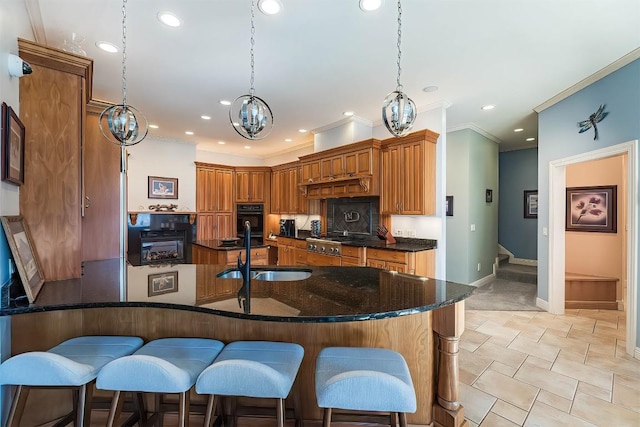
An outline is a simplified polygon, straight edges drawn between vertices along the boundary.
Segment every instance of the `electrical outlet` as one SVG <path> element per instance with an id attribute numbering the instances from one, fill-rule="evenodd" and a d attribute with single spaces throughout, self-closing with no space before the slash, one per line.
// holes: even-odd
<path id="1" fill-rule="evenodd" d="M 402 237 L 403 235 L 403 230 L 401 229 L 396 229 L 394 233 L 394 236 L 398 237 Z"/>
<path id="2" fill-rule="evenodd" d="M 481 263 L 478 263 L 477 266 L 477 271 L 480 272 L 481 270 Z"/>
<path id="3" fill-rule="evenodd" d="M 415 238 L 416 236 L 416 230 L 414 229 L 407 229 L 407 237 L 410 237 Z"/>

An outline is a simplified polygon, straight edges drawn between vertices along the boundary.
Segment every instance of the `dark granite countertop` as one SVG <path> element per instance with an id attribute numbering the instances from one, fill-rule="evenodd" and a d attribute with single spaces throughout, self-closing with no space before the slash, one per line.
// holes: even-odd
<path id="1" fill-rule="evenodd" d="M 319 239 L 323 239 L 339 241 L 343 246 L 349 246 L 384 249 L 407 252 L 415 252 L 434 249 L 437 249 L 437 240 L 412 238 L 396 238 L 397 242 L 394 244 L 386 244 L 386 242 L 375 238 L 362 238 L 345 236 L 347 237 L 330 238 L 322 237 Z M 306 240 L 306 237 L 298 236 L 300 237 L 278 236 L 297 240 Z M 267 241 L 271 239 L 264 239 Z"/>
<path id="2" fill-rule="evenodd" d="M 127 266 L 128 283 L 122 297 L 117 281 L 117 269 L 112 277 L 101 284 L 99 280 L 84 279 L 45 283 L 34 304 L 28 305 L 25 298 L 0 309 L 0 315 L 7 315 L 65 309 L 132 306 L 137 307 L 160 307 L 203 312 L 224 316 L 266 321 L 312 323 L 370 320 L 407 315 L 432 310 L 458 302 L 470 296 L 475 288 L 466 285 L 365 267 L 320 267 L 298 268 L 312 272 L 308 279 L 296 281 L 263 281 L 253 279 L 251 283 L 251 314 L 246 314 L 240 310 L 236 294 L 241 285 L 241 279 L 222 279 L 215 276 L 231 268 L 221 265 L 166 264 L 159 266 Z M 178 281 L 175 291 L 150 295 L 150 281 L 159 275 L 172 275 L 176 272 Z M 255 270 L 287 270 L 295 267 L 256 267 Z"/>
<path id="3" fill-rule="evenodd" d="M 238 250 L 242 250 L 245 248 L 239 244 L 223 245 L 223 242 L 220 240 L 197 240 L 191 243 L 203 247 L 210 249 L 222 251 Z M 270 245 L 264 244 L 253 244 L 252 242 L 251 249 L 268 247 Z M 240 239 L 237 241 L 240 242 Z"/>

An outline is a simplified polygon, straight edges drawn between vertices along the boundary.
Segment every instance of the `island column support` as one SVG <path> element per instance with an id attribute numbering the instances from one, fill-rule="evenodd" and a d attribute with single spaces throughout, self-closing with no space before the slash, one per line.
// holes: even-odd
<path id="1" fill-rule="evenodd" d="M 458 362 L 459 340 L 464 330 L 464 301 L 453 304 L 433 311 L 433 329 L 438 338 L 438 346 L 439 354 L 437 380 L 437 399 L 433 408 L 434 422 L 436 427 L 465 427 L 469 425 L 464 416 L 464 409 L 459 400 L 459 369 Z"/>

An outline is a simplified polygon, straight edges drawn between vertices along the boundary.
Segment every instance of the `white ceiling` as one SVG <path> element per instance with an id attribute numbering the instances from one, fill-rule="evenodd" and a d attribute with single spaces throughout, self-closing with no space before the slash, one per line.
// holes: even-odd
<path id="1" fill-rule="evenodd" d="M 228 109 L 217 102 L 222 99 L 232 100 L 249 91 L 250 0 L 128 0 L 127 5 L 127 100 L 160 129 L 149 131 L 153 136 L 198 144 L 200 148 L 241 155 L 268 156 L 312 140 L 312 133 L 300 134 L 298 128 L 317 129 L 344 119 L 342 112 L 352 110 L 359 117 L 379 125 L 383 98 L 396 87 L 397 2 L 386 0 L 381 10 L 364 14 L 358 7 L 358 0 L 281 0 L 284 9 L 276 16 L 266 16 L 256 10 L 255 74 L 255 94 L 268 102 L 274 112 L 275 124 L 272 134 L 262 141 L 248 141 L 238 136 L 228 121 Z M 537 118 L 532 109 L 640 46 L 640 0 L 403 0 L 402 79 L 404 90 L 419 108 L 448 101 L 447 129 L 469 126 L 481 129 L 501 144 L 501 150 L 530 146 L 524 139 L 537 136 Z M 31 22 L 26 24 L 22 36 L 58 48 L 74 32 L 84 37 L 82 47 L 94 61 L 94 98 L 121 102 L 121 54 L 106 54 L 95 47 L 95 41 L 105 40 L 121 46 L 121 2 L 117 0 L 8 0 L 25 2 Z M 158 11 L 171 11 L 183 20 L 182 28 L 167 28 L 156 19 Z M 422 89 L 428 85 L 438 85 L 439 91 L 426 94 Z M 481 111 L 484 104 L 496 104 L 494 111 Z M 202 114 L 213 116 L 209 122 L 199 118 Z M 524 128 L 524 132 L 514 133 L 513 128 Z M 184 135 L 186 130 L 194 131 L 194 136 Z"/>

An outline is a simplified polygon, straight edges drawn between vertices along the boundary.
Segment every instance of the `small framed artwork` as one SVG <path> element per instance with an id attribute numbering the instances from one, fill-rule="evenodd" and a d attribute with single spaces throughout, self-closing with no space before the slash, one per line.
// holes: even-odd
<path id="1" fill-rule="evenodd" d="M 574 187 L 566 189 L 566 231 L 575 231 L 617 233 L 617 186 L 595 186 L 593 187 Z"/>
<path id="2" fill-rule="evenodd" d="M 22 216 L 4 216 L 1 220 L 6 237 L 29 303 L 34 302 L 44 283 L 44 279 L 39 261 L 37 257 L 29 230 Z"/>
<path id="3" fill-rule="evenodd" d="M 178 292 L 178 271 L 173 271 L 171 272 L 166 272 L 148 275 L 148 296 L 150 297 L 159 295 L 167 293 Z"/>
<path id="4" fill-rule="evenodd" d="M 5 103 L 2 103 L 1 114 L 1 128 L 0 135 L 2 142 L 2 163 L 1 167 L 2 171 L 2 180 L 21 186 L 24 182 L 25 135 L 25 128 L 18 116 L 12 108 Z"/>
<path id="5" fill-rule="evenodd" d="M 166 178 L 162 177 L 148 176 L 148 198 L 153 199 L 178 199 L 178 178 Z"/>
<path id="6" fill-rule="evenodd" d="M 492 189 L 486 189 L 485 195 L 485 199 L 486 203 L 492 203 Z"/>
<path id="7" fill-rule="evenodd" d="M 538 218 L 538 190 L 524 190 L 524 218 Z"/>
<path id="8" fill-rule="evenodd" d="M 446 196 L 445 203 L 445 208 L 446 216 L 453 216 L 453 196 Z"/>

